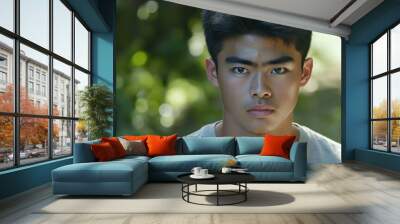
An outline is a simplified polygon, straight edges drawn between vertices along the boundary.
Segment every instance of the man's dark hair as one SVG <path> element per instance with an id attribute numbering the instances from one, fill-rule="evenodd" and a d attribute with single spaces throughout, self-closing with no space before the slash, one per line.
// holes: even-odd
<path id="1" fill-rule="evenodd" d="M 309 49 L 311 40 L 311 31 L 304 30 L 257 20 L 240 17 L 207 10 L 203 10 L 202 15 L 203 27 L 208 50 L 215 64 L 217 64 L 217 55 L 222 49 L 223 41 L 231 37 L 248 34 L 252 34 L 282 39 L 287 44 L 294 44 L 295 48 L 301 53 L 303 63 Z"/>

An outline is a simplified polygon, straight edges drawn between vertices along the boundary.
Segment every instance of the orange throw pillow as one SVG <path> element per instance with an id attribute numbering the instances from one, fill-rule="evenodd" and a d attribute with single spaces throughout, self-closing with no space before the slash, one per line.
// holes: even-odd
<path id="1" fill-rule="evenodd" d="M 103 137 L 102 139 L 101 137 L 101 142 L 106 142 L 110 143 L 116 154 L 117 158 L 125 157 L 126 155 L 126 151 L 123 147 L 123 146 L 119 141 L 117 137 Z"/>
<path id="2" fill-rule="evenodd" d="M 296 138 L 296 136 L 279 136 L 265 135 L 264 138 L 264 144 L 262 149 L 260 153 L 260 155 L 265 156 L 278 156 L 283 157 L 287 159 L 290 159 L 290 149 L 292 145 Z"/>
<path id="3" fill-rule="evenodd" d="M 127 136 L 123 136 L 123 138 L 129 141 L 133 141 L 140 140 L 145 142 L 147 138 L 147 135 L 139 136 L 131 136 L 125 135 Z"/>
<path id="4" fill-rule="evenodd" d="M 91 145 L 91 149 L 96 159 L 96 160 L 101 162 L 103 161 L 107 161 L 112 160 L 117 158 L 117 157 L 114 150 L 109 142 L 104 142 L 97 144 L 93 144 Z"/>
<path id="5" fill-rule="evenodd" d="M 147 138 L 148 154 L 148 156 L 155 157 L 153 156 L 170 155 L 175 155 L 176 153 L 176 142 L 177 136 L 175 133 L 174 135 L 166 136 L 149 135 Z"/>

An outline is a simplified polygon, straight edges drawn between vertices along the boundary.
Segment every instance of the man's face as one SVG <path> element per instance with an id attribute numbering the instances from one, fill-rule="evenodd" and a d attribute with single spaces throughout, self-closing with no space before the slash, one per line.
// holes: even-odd
<path id="1" fill-rule="evenodd" d="M 310 76 L 312 68 L 312 59 L 306 59 L 304 72 L 301 62 L 301 54 L 296 50 L 294 45 L 285 43 L 282 39 L 272 38 L 255 35 L 244 35 L 236 37 L 227 39 L 223 42 L 222 51 L 217 55 L 218 66 L 218 70 L 214 72 L 215 78 L 213 81 L 211 60 L 207 62 L 207 70 L 209 78 L 215 85 L 219 87 L 224 107 L 224 124 L 239 129 L 241 129 L 232 133 L 245 133 L 257 135 L 261 135 L 267 133 L 282 132 L 286 128 L 291 126 L 292 118 L 292 114 L 297 102 L 300 86 L 305 85 Z M 226 122 L 230 122 L 231 124 L 225 124 Z M 311 63 L 311 66 L 305 66 Z"/>

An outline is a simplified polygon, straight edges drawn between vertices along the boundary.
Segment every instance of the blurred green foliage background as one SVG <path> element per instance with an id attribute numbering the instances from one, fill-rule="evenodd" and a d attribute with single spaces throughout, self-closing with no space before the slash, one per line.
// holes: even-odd
<path id="1" fill-rule="evenodd" d="M 191 133 L 206 124 L 222 119 L 222 108 L 218 91 L 207 79 L 204 67 L 204 59 L 209 56 L 206 47 L 200 18 L 201 10 L 193 7 L 185 6 L 163 1 L 145 0 L 117 0 L 117 7 L 116 59 L 117 67 L 116 87 L 117 105 L 117 135 L 132 134 L 158 134 L 165 135 L 175 133 L 181 136 Z M 313 76 L 307 86 L 301 90 L 301 94 L 295 112 L 295 121 L 311 128 L 335 140 L 340 142 L 340 66 L 341 48 L 340 38 L 324 34 L 313 32 L 311 48 L 309 54 L 314 60 L 314 69 Z"/>

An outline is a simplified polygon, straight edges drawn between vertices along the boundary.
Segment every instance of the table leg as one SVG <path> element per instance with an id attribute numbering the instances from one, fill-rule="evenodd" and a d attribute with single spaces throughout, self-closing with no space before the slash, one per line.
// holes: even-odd
<path id="1" fill-rule="evenodd" d="M 195 192 L 199 191 L 197 189 L 197 184 L 195 184 Z"/>
<path id="2" fill-rule="evenodd" d="M 247 201 L 247 191 L 248 193 L 247 185 L 247 181 L 245 184 L 245 201 Z"/>
<path id="3" fill-rule="evenodd" d="M 217 206 L 219 206 L 219 184 L 217 184 Z"/>

